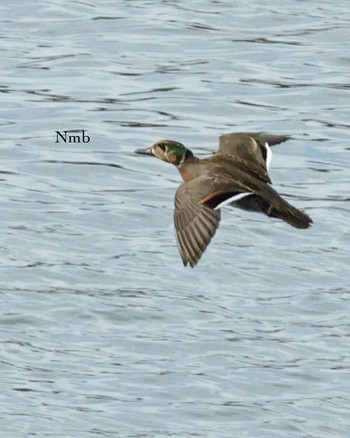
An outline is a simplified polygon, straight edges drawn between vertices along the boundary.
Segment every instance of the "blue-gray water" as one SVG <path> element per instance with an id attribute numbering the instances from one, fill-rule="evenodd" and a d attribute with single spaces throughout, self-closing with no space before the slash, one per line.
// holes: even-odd
<path id="1" fill-rule="evenodd" d="M 350 437 L 349 216 L 350 161 L 349 126 L 350 13 L 348 0 L 328 1 L 267 0 L 263 2 L 213 1 L 17 1 L 0 5 L 1 38 L 0 251 L 0 430 L 3 437 L 75 437 L 326 438 Z M 219 134 L 244 130 L 291 134 L 294 139 L 274 148 L 271 176 L 278 191 L 313 218 L 313 228 L 299 231 L 281 222 L 237 210 L 225 209 L 219 231 L 196 269 L 183 268 L 176 246 L 173 228 L 173 198 L 180 179 L 176 169 L 157 160 L 134 155 L 133 151 L 164 137 L 182 141 L 202 157 L 216 148 Z M 91 139 L 90 143 L 55 143 L 55 130 L 84 129 Z"/>

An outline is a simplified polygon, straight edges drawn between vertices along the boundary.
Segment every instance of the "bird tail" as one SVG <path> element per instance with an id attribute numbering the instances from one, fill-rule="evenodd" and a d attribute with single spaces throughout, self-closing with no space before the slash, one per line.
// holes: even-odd
<path id="1" fill-rule="evenodd" d="M 266 205 L 267 208 L 262 210 L 270 217 L 275 217 L 281 219 L 296 228 L 304 229 L 310 227 L 313 222 L 311 218 L 305 213 L 290 204 L 278 195 L 277 200 L 276 198 L 268 205 Z"/>

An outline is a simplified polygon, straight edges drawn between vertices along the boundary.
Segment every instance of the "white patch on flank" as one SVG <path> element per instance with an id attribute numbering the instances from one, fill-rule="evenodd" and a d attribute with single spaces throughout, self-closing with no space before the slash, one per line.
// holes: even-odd
<path id="1" fill-rule="evenodd" d="M 252 194 L 248 192 L 243 192 L 245 193 L 240 193 L 233 196 L 223 201 L 217 205 L 214 209 L 215 210 L 216 210 L 226 205 L 244 198 Z"/>

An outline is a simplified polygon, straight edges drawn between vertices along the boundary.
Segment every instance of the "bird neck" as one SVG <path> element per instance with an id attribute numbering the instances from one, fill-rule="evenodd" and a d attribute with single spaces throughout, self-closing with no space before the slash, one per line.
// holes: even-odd
<path id="1" fill-rule="evenodd" d="M 184 181 L 187 182 L 199 175 L 199 173 L 198 164 L 200 160 L 191 153 L 190 155 L 189 155 L 177 165 L 177 167 Z"/>

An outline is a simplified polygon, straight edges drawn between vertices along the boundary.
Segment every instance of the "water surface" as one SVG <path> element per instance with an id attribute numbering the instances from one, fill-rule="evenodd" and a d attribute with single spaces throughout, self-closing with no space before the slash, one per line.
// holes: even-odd
<path id="1" fill-rule="evenodd" d="M 1 368 L 0 428 L 7 437 L 231 437 L 346 438 L 349 433 L 350 404 L 349 353 L 349 194 L 350 172 L 349 149 L 349 10 L 347 1 L 265 2 L 194 1 L 190 3 L 169 1 L 44 2 L 32 0 L 1 5 L 1 103 L 0 220 Z M 291 134 L 294 139 L 274 148 L 271 176 L 277 190 L 293 204 L 305 210 L 315 220 L 312 229 L 300 232 L 279 221 L 226 208 L 218 233 L 196 269 L 183 268 L 173 235 L 173 196 L 181 180 L 175 168 L 132 152 L 162 138 L 173 138 L 185 143 L 201 157 L 215 149 L 220 133 L 244 130 Z M 90 143 L 56 143 L 56 130 L 84 129 L 91 138 Z"/>

